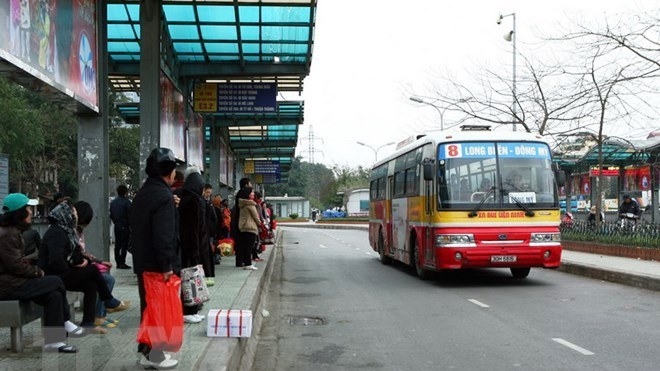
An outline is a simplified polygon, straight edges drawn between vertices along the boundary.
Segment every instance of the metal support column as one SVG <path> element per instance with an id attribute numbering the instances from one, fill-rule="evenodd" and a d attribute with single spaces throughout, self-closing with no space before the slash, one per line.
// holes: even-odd
<path id="1" fill-rule="evenodd" d="M 108 84 L 107 48 L 106 19 L 106 1 L 98 1 L 96 12 L 97 36 L 97 90 L 99 98 L 98 103 L 100 114 L 81 114 L 77 115 L 78 135 L 78 165 L 79 199 L 88 202 L 94 211 L 94 219 L 85 230 L 86 248 L 94 255 L 105 260 L 109 260 L 109 223 L 108 206 L 109 143 Z"/>
<path id="2" fill-rule="evenodd" d="M 140 25 L 141 29 L 140 60 L 140 171 L 143 180 L 146 176 L 144 170 L 147 158 L 152 149 L 160 146 L 160 126 L 161 104 L 160 79 L 161 64 L 160 55 L 161 15 L 162 0 L 140 0 Z"/>

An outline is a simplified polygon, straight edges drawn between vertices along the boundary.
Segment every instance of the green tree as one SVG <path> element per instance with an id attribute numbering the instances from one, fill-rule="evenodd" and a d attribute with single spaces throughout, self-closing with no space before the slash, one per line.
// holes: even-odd
<path id="1" fill-rule="evenodd" d="M 125 95 L 121 94 L 110 93 L 110 116 L 109 139 L 109 176 L 117 181 L 118 184 L 126 184 L 129 188 L 136 191 L 139 187 L 140 176 L 139 159 L 139 144 L 140 130 L 138 125 L 134 125 L 126 124 L 120 115 L 115 104 L 130 101 Z"/>
<path id="2" fill-rule="evenodd" d="M 32 195 L 48 195 L 58 189 L 63 189 L 70 195 L 75 196 L 77 192 L 76 142 L 77 138 L 75 123 L 71 112 L 60 108 L 49 98 L 0 77 L 0 117 L 4 117 L 0 122 L 0 152 L 9 156 L 10 177 L 9 175 L 10 192 L 18 191 Z"/>

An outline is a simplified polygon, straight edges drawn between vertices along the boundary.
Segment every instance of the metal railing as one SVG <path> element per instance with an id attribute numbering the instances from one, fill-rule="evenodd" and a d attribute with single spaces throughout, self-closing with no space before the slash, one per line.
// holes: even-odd
<path id="1" fill-rule="evenodd" d="M 660 248 L 660 225 L 641 220 L 636 223 L 629 225 L 622 225 L 620 221 L 607 221 L 599 223 L 594 223 L 584 220 L 574 220 L 570 222 L 562 222 L 560 229 L 562 236 L 562 240 L 575 241 L 584 241 L 633 247 Z"/>

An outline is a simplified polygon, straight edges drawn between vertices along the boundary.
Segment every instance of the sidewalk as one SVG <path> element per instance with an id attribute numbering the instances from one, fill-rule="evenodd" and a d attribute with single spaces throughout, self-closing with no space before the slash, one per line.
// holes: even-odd
<path id="1" fill-rule="evenodd" d="M 622 284 L 645 289 L 660 291 L 660 262 L 603 255 L 578 252 L 565 249 L 562 252 L 562 261 L 559 271 Z M 278 225 L 289 227 L 325 228 L 336 229 L 345 229 L 368 230 L 368 224 L 338 224 L 304 222 L 300 223 L 282 223 Z"/>
<path id="2" fill-rule="evenodd" d="M 210 309 L 251 309 L 253 314 L 252 338 L 207 338 L 206 333 L 206 319 L 199 324 L 184 324 L 184 342 L 181 350 L 172 357 L 180 361 L 176 370 L 250 370 L 256 346 L 256 334 L 259 330 L 262 319 L 261 296 L 262 290 L 267 289 L 276 250 L 273 245 L 268 245 L 265 252 L 260 255 L 265 260 L 255 264 L 260 269 L 253 271 L 236 268 L 234 256 L 223 257 L 221 264 L 216 265 L 215 285 L 209 288 L 211 293 L 211 300 L 204 304 L 201 314 L 206 315 Z M 131 270 L 120 270 L 112 268 L 112 274 L 117 278 L 113 294 L 121 300 L 130 301 L 131 305 L 128 310 L 112 314 L 113 318 L 119 320 L 118 328 L 108 329 L 107 335 L 89 335 L 85 337 L 69 339 L 69 343 L 78 347 L 78 353 L 74 354 L 42 353 L 43 339 L 41 335 L 40 321 L 35 321 L 23 327 L 25 348 L 23 353 L 13 353 L 9 350 L 10 344 L 10 328 L 0 328 L 0 339 L 3 348 L 0 352 L 0 371 L 19 370 L 143 370 L 137 363 L 140 358 L 137 352 L 136 336 L 140 318 L 139 307 L 139 299 L 136 276 Z M 75 314 L 76 321 L 80 321 L 82 314 L 78 309 Z M 132 265 L 129 253 L 127 264 Z"/>
<path id="3" fill-rule="evenodd" d="M 221 264 L 216 266 L 215 286 L 210 287 L 211 301 L 205 304 L 201 314 L 206 314 L 211 309 L 251 309 L 253 314 L 253 336 L 249 338 L 206 338 L 206 319 L 198 324 L 185 324 L 184 343 L 180 351 L 172 356 L 179 361 L 177 370 L 247 370 L 251 369 L 257 342 L 257 337 L 263 317 L 267 312 L 263 310 L 262 293 L 267 290 L 277 252 L 276 246 L 270 244 L 261 256 L 265 261 L 256 264 L 260 270 L 248 271 L 235 267 L 235 257 L 223 257 Z M 18 354 L 9 351 L 10 340 L 8 327 L 0 329 L 0 336 L 4 349 L 0 353 L 0 371 L 19 370 L 142 370 L 136 363 L 139 359 L 135 340 L 139 323 L 139 300 L 135 275 L 131 270 L 113 270 L 116 280 L 114 294 L 118 298 L 132 303 L 128 310 L 113 314 L 113 318 L 120 320 L 119 327 L 109 330 L 108 335 L 90 335 L 84 338 L 70 340 L 70 344 L 78 346 L 79 353 L 73 354 L 41 353 L 42 339 L 39 320 L 24 326 L 25 352 Z M 652 290 L 660 290 L 660 262 L 655 262 L 563 250 L 561 271 Z M 311 223 L 279 223 L 282 228 L 311 228 L 367 230 L 367 224 L 327 224 Z M 280 227 L 276 244 L 281 244 L 282 232 Z M 78 310 L 75 314 L 77 321 L 81 319 L 82 313 Z"/>

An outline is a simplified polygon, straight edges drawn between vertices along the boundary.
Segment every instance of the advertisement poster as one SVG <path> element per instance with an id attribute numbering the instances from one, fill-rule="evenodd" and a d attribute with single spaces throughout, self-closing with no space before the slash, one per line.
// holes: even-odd
<path id="1" fill-rule="evenodd" d="M 179 160 L 185 160 L 185 124 L 184 97 L 174 86 L 171 80 L 161 71 L 160 76 L 161 100 L 160 133 L 160 146 L 170 148 Z"/>
<path id="2" fill-rule="evenodd" d="M 202 171 L 204 171 L 204 125 L 202 116 L 198 114 L 192 114 L 192 118 L 189 122 L 188 128 L 187 143 L 188 152 L 187 153 L 187 163 L 197 166 Z"/>
<path id="3" fill-rule="evenodd" d="M 228 181 L 228 155 L 227 146 L 225 143 L 223 138 L 219 138 L 218 149 L 219 147 L 219 181 L 225 185 L 229 184 Z"/>
<path id="4" fill-rule="evenodd" d="M 0 4 L 0 57 L 6 60 L 92 109 L 98 111 L 97 51 L 96 18 L 96 0 L 2 0 Z"/>

